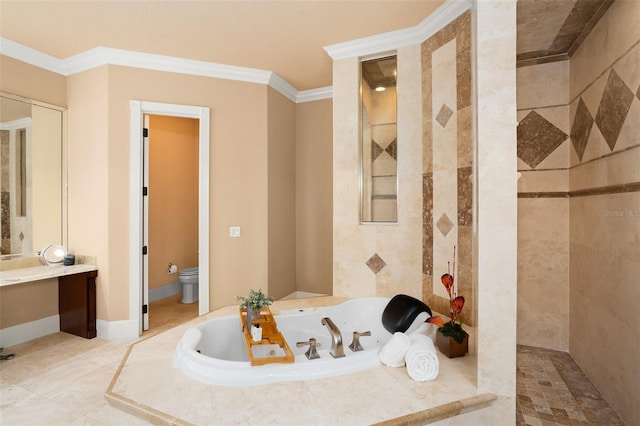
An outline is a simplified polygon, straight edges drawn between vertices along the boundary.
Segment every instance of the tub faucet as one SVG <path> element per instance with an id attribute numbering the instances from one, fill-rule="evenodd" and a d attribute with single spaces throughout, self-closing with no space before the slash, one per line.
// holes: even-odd
<path id="1" fill-rule="evenodd" d="M 340 331 L 333 321 L 329 317 L 324 317 L 321 321 L 322 325 L 327 326 L 332 338 L 332 345 L 330 353 L 333 358 L 337 358 L 344 357 L 344 350 L 343 345 L 342 336 Z"/>

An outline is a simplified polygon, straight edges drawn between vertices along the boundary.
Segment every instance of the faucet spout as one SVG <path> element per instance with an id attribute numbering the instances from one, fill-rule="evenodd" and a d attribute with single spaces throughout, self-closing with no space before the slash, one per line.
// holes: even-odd
<path id="1" fill-rule="evenodd" d="M 342 336 L 340 331 L 333 321 L 329 317 L 324 317 L 321 321 L 322 325 L 326 326 L 330 333 L 332 338 L 332 345 L 330 353 L 332 357 L 337 358 L 344 357 L 344 350 L 343 345 Z"/>

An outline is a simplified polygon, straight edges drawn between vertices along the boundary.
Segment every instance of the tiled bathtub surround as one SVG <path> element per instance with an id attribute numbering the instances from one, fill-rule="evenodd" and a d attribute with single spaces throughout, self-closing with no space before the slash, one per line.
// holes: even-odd
<path id="1" fill-rule="evenodd" d="M 440 276 L 448 271 L 455 274 L 459 294 L 465 296 L 464 316 L 467 323 L 475 323 L 475 307 L 473 295 L 472 260 L 473 183 L 472 170 L 473 142 L 471 128 L 471 12 L 466 12 L 427 40 L 422 43 L 423 129 L 423 258 L 423 297 L 427 304 L 442 312 L 449 312 L 447 294 L 440 282 Z M 452 270 L 454 245 L 456 249 L 456 271 Z"/>

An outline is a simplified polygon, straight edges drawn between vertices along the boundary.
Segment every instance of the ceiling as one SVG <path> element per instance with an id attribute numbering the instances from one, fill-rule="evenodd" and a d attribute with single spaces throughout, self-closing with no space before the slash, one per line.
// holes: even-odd
<path id="1" fill-rule="evenodd" d="M 181 1 L 136 0 L 132 1 L 78 0 L 48 0 L 42 1 L 0 0 L 0 36 L 61 59 L 101 46 L 273 71 L 299 91 L 332 86 L 332 61 L 323 48 L 330 45 L 415 26 L 443 4 L 444 0 L 225 0 Z M 613 0 L 518 0 L 518 41 L 517 54 L 519 65 L 567 59 L 581 40 Z"/>
<path id="2" fill-rule="evenodd" d="M 584 39 L 613 2 L 615 0 L 518 0 L 517 7 L 517 60 L 518 66 L 522 66 L 569 59 Z"/>

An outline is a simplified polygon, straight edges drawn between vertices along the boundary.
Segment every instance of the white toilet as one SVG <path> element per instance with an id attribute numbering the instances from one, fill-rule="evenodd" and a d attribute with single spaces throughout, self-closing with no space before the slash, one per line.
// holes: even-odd
<path id="1" fill-rule="evenodd" d="M 182 292 L 183 296 L 180 303 L 189 304 L 194 303 L 198 301 L 198 294 L 199 272 L 198 267 L 193 267 L 191 268 L 187 268 L 179 272 L 179 281 L 182 285 Z"/>

